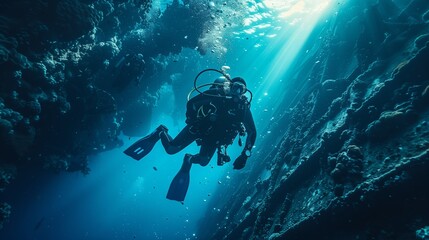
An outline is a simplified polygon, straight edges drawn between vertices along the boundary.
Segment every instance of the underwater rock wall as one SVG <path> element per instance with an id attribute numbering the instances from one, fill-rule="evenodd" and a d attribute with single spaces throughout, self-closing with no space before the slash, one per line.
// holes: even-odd
<path id="1" fill-rule="evenodd" d="M 164 68 L 171 56 L 180 53 L 183 48 L 200 49 L 200 53 L 205 53 L 201 41 L 212 20 L 209 9 L 194 1 L 184 1 L 186 6 L 176 0 L 162 12 L 158 9 L 151 8 L 152 0 L 115 1 L 111 0 L 15 0 L 0 2 L 0 142 L 0 194 L 17 177 L 26 175 L 26 171 L 79 171 L 85 174 L 89 173 L 87 156 L 121 146 L 122 143 L 118 136 L 121 131 L 127 136 L 140 136 L 146 133 L 150 123 L 151 111 L 157 100 L 157 90 L 169 79 L 156 79 L 150 78 Z M 0 225 L 14 209 L 8 203 L 0 203 Z"/>
<path id="2" fill-rule="evenodd" d="M 424 0 L 403 1 L 397 0 L 362 1 L 355 0 L 343 3 L 338 13 L 319 24 L 304 48 L 310 51 L 297 57 L 292 76 L 284 76 L 294 82 L 290 89 L 286 89 L 285 108 L 280 110 L 283 117 L 273 124 L 268 130 L 285 133 L 274 149 L 269 147 L 275 139 L 266 136 L 258 142 L 257 152 L 249 160 L 245 170 L 236 173 L 235 180 L 224 184 L 213 197 L 198 234 L 201 239 L 426 239 L 425 231 L 429 225 L 429 140 L 429 70 L 426 63 L 429 58 L 429 2 Z M 296 88 L 304 91 L 294 92 Z"/>
<path id="3" fill-rule="evenodd" d="M 87 66 L 89 61 L 96 63 L 105 61 L 122 52 L 118 45 L 121 40 L 114 34 L 107 35 L 102 26 L 111 17 L 119 18 L 120 14 L 113 11 L 114 7 L 122 7 L 135 15 L 144 15 L 148 10 L 150 1 L 141 1 L 141 3 L 115 3 L 108 1 L 89 1 L 66 0 L 62 1 L 7 1 L 1 3 L 0 42 L 1 93 L 0 98 L 1 142 L 2 164 L 16 165 L 23 164 L 32 164 L 50 169 L 74 171 L 79 170 L 87 174 L 86 155 L 117 146 L 121 143 L 117 138 L 120 128 L 116 96 L 107 90 L 97 86 L 94 80 L 94 72 L 99 71 L 100 65 Z M 94 56 L 102 50 L 104 55 Z M 87 141 L 82 144 L 84 137 Z"/>

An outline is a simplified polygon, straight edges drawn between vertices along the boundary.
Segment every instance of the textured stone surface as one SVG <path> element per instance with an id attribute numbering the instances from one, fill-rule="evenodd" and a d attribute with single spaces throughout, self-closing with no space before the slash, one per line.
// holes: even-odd
<path id="1" fill-rule="evenodd" d="M 304 65 L 290 72 L 302 79 L 311 79 L 313 87 L 296 97 L 292 91 L 283 101 L 293 100 L 291 109 L 285 109 L 284 117 L 273 124 L 271 131 L 276 132 L 287 126 L 286 131 L 276 149 L 260 149 L 258 154 L 252 156 L 250 175 L 238 174 L 236 179 L 213 196 L 223 196 L 212 201 L 198 236 L 203 239 L 414 239 L 417 231 L 428 225 L 429 207 L 429 191 L 427 187 L 429 163 L 427 143 L 429 110 L 427 102 L 427 86 L 429 82 L 429 73 L 426 62 L 429 57 L 429 42 L 426 36 L 429 26 L 425 18 L 429 5 L 427 1 L 415 0 L 403 5 L 395 1 L 348 1 L 339 10 L 334 23 L 328 26 L 321 23 L 312 36 L 327 40 L 315 51 L 299 55 L 296 59 L 309 65 L 318 62 L 314 67 Z M 270 177 L 262 183 L 258 179 L 269 162 Z M 292 89 L 299 89 L 303 81 L 297 80 Z M 222 210 L 220 214 L 212 215 L 212 207 Z M 266 136 L 260 146 L 274 140 Z M 312 54 L 311 61 L 308 54 Z"/>

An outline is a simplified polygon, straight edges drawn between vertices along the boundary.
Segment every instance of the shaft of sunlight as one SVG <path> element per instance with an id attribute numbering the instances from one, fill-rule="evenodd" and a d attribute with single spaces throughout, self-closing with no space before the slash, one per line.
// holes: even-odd
<path id="1" fill-rule="evenodd" d="M 256 79 L 255 86 L 257 89 L 254 93 L 257 109 L 267 111 L 267 109 L 274 110 L 281 104 L 284 91 L 284 87 L 279 86 L 290 86 L 291 82 L 283 78 L 288 77 L 291 67 L 309 37 L 321 19 L 331 7 L 332 0 L 317 1 L 315 0 L 265 0 L 257 4 L 258 8 L 249 18 L 244 26 L 247 27 L 243 32 L 249 36 L 254 36 L 255 41 L 255 47 L 260 51 L 244 51 L 239 59 L 242 59 L 240 68 L 248 69 L 243 74 L 251 79 Z"/>
<path id="2" fill-rule="evenodd" d="M 286 75 L 291 65 L 295 58 L 301 50 L 306 41 L 323 14 L 328 8 L 331 2 L 330 0 L 320 1 L 289 1 L 295 4 L 290 4 L 289 9 L 284 10 L 284 7 L 277 8 L 280 10 L 279 17 L 285 20 L 285 25 L 282 30 L 282 31 L 273 43 L 271 49 L 266 50 L 271 53 L 273 52 L 272 48 L 277 49 L 276 52 L 271 59 L 266 73 L 262 83 L 262 88 L 258 89 L 257 95 L 264 93 L 269 92 L 274 84 Z M 281 1 L 269 0 L 271 1 L 264 1 L 267 6 L 273 5 L 279 7 Z"/>

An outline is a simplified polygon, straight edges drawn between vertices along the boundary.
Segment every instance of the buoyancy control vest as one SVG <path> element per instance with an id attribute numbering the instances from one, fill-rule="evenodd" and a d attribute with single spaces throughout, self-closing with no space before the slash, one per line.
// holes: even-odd
<path id="1" fill-rule="evenodd" d="M 249 103 L 245 96 L 235 97 L 221 97 L 209 96 L 220 94 L 215 88 L 204 92 L 208 95 L 200 94 L 190 99 L 187 104 L 186 117 L 186 122 L 190 127 L 191 133 L 196 135 L 204 142 L 215 142 L 218 146 L 223 145 L 230 145 L 238 134 L 243 134 L 245 130 L 242 122 L 243 122 L 245 115 L 249 108 Z"/>

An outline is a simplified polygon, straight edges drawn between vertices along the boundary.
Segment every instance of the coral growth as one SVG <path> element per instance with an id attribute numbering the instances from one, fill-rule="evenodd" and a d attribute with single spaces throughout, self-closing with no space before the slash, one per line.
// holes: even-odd
<path id="1" fill-rule="evenodd" d="M 385 139 L 395 133 L 399 131 L 403 128 L 409 125 L 409 123 L 417 119 L 417 116 L 415 112 L 410 110 L 404 111 L 397 110 L 395 111 L 387 111 L 382 113 L 379 119 L 371 123 L 367 128 L 366 132 L 370 137 L 372 139 Z"/>
<path id="2" fill-rule="evenodd" d="M 334 190 L 336 196 L 341 196 L 343 193 L 345 184 L 352 184 L 351 188 L 355 187 L 356 183 L 360 182 L 362 176 L 363 162 L 363 154 L 360 148 L 354 145 L 349 145 L 345 151 L 338 154 L 338 155 L 333 162 L 332 159 L 330 164 L 334 166 L 334 168 L 330 174 L 333 180 L 336 184 Z"/>
<path id="3" fill-rule="evenodd" d="M 64 0 L 56 2 L 53 7 L 55 10 L 54 19 L 53 17 L 54 28 L 58 33 L 58 38 L 65 41 L 74 39 L 84 35 L 91 31 L 102 19 L 102 17 L 100 13 L 86 4 L 82 3 L 78 0 Z"/>
<path id="4" fill-rule="evenodd" d="M 16 169 L 14 166 L 8 165 L 3 165 L 1 166 L 0 167 L 0 193 L 4 191 L 5 189 L 11 182 L 15 177 L 16 175 Z"/>
<path id="5" fill-rule="evenodd" d="M 12 212 L 12 209 L 10 205 L 6 203 L 0 203 L 0 231 L 3 228 L 4 224 L 8 222 L 9 219 Z"/>

